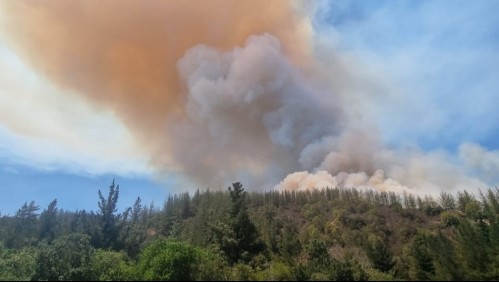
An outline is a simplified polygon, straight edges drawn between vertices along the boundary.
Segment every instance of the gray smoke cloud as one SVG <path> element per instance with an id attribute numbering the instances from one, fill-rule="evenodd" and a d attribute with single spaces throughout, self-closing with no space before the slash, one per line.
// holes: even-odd
<path id="1" fill-rule="evenodd" d="M 130 134 L 130 143 L 160 177 L 173 172 L 202 187 L 221 188 L 234 181 L 243 181 L 248 189 L 308 189 L 335 186 L 369 187 L 385 190 L 437 193 L 442 190 L 483 188 L 492 183 L 498 183 L 499 153 L 472 143 L 460 144 L 457 153 L 437 150 L 426 152 L 413 145 L 408 147 L 402 135 L 436 135 L 443 127 L 432 125 L 446 114 L 430 99 L 419 94 L 426 91 L 420 76 L 409 85 L 395 75 L 417 61 L 381 60 L 341 47 L 341 33 L 334 32 L 322 37 L 314 33 L 311 20 L 315 4 L 297 1 L 213 1 L 149 1 L 145 4 L 104 2 L 95 3 L 87 1 L 45 2 L 4 1 L 0 3 L 0 29 L 11 49 L 61 94 L 79 98 L 96 109 L 109 111 Z M 38 127 L 25 127 L 25 116 L 8 114 L 9 126 L 18 132 L 37 133 Z M 60 120 L 74 120 L 75 112 L 65 108 Z M 48 138 L 59 139 L 70 133 L 59 134 L 48 134 Z M 425 73 L 426 64 L 408 73 Z M 18 96 L 8 96 L 8 101 L 20 101 Z M 420 115 L 421 121 L 413 123 L 413 115 Z M 385 118 L 398 122 L 383 125 Z M 89 151 L 95 152 L 95 147 L 85 144 Z M 436 56 L 417 63 L 440 59 Z M 452 60 L 460 56 L 447 56 Z"/>
<path id="2" fill-rule="evenodd" d="M 283 53 L 280 41 L 270 34 L 250 36 L 243 46 L 225 52 L 202 44 L 192 48 L 178 61 L 178 69 L 187 93 L 185 105 L 188 118 L 175 124 L 172 134 L 174 160 L 179 166 L 179 170 L 199 184 L 214 187 L 222 187 L 227 180 L 236 179 L 247 182 L 250 187 L 298 190 L 326 187 L 346 186 L 351 187 L 368 187 L 386 191 L 406 191 L 429 194 L 436 194 L 443 190 L 461 189 L 473 187 L 486 187 L 485 183 L 468 175 L 463 166 L 463 160 L 474 163 L 471 158 L 460 158 L 457 163 L 447 152 L 422 152 L 416 148 L 406 149 L 390 149 L 383 144 L 375 127 L 361 119 L 356 119 L 360 107 L 354 104 L 355 97 L 348 97 L 348 71 L 334 66 L 336 74 L 340 71 L 345 72 L 327 83 L 320 84 L 310 78 L 310 73 L 299 68 Z M 315 72 L 324 74 L 328 68 L 317 67 Z M 469 152 L 472 148 L 468 146 L 463 148 L 461 152 Z M 334 87 L 336 80 L 341 87 Z M 337 61 L 343 58 L 332 58 Z"/>
<path id="3" fill-rule="evenodd" d="M 279 40 L 272 35 L 264 34 L 249 37 L 244 46 L 225 52 L 204 45 L 200 45 L 190 49 L 178 63 L 179 71 L 187 90 L 186 110 L 188 115 L 188 121 L 180 122 L 176 127 L 174 133 L 174 151 L 176 163 L 180 164 L 183 171 L 205 185 L 212 185 L 221 180 L 242 177 L 247 181 L 251 179 L 259 179 L 259 184 L 274 184 L 288 173 L 301 169 L 300 157 L 306 149 L 342 132 L 343 115 L 340 107 L 328 106 L 320 101 L 327 98 L 329 106 L 336 98 L 333 93 L 325 91 L 308 82 L 302 74 L 283 53 Z"/>

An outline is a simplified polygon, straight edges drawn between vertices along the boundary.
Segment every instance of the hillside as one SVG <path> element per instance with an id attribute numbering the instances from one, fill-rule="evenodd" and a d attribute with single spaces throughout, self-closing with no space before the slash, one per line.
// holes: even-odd
<path id="1" fill-rule="evenodd" d="M 168 197 L 162 207 L 144 206 L 139 197 L 132 207 L 120 213 L 115 209 L 119 196 L 119 187 L 112 183 L 106 196 L 99 192 L 98 212 L 58 210 L 56 199 L 41 212 L 35 202 L 27 203 L 13 216 L 3 216 L 0 220 L 0 280 L 283 280 L 499 280 L 499 189 L 490 189 L 477 198 L 465 191 L 452 195 L 443 192 L 439 198 L 342 188 L 293 192 L 247 193 L 238 182 L 226 191 L 197 191 L 193 196 L 186 193 Z"/>

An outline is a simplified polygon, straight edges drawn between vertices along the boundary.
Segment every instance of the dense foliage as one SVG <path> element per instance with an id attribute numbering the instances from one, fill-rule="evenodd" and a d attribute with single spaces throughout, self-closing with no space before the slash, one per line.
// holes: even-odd
<path id="1" fill-rule="evenodd" d="M 42 211 L 34 202 L 26 203 L 12 216 L 0 217 L 0 280 L 499 280 L 499 189 L 490 189 L 478 197 L 465 191 L 454 195 L 443 193 L 438 198 L 343 188 L 303 191 L 247 193 L 240 183 L 235 183 L 226 191 L 198 191 L 192 196 L 187 193 L 169 196 L 162 207 L 144 206 L 139 197 L 132 207 L 118 213 L 119 186 L 112 182 L 107 197 L 99 191 L 98 211 L 66 211 L 58 209 L 56 199 Z"/>

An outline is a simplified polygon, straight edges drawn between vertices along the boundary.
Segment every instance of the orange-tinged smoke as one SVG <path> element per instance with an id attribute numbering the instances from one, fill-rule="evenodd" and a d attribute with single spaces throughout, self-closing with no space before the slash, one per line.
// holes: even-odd
<path id="1" fill-rule="evenodd" d="M 155 162 L 168 162 L 169 137 L 165 130 L 173 120 L 185 117 L 185 94 L 177 69 L 177 62 L 190 47 L 202 44 L 225 50 L 242 45 L 250 35 L 268 32 L 276 36 L 283 42 L 283 49 L 288 55 L 297 60 L 303 55 L 305 43 L 299 33 L 299 24 L 290 1 L 264 0 L 240 1 L 224 0 L 192 1 L 81 1 L 3 1 L 1 5 L 3 23 L 13 48 L 23 56 L 39 72 L 61 88 L 75 90 L 89 101 L 100 107 L 113 110 L 125 123 L 141 144 L 148 148 L 155 157 Z"/>
<path id="2" fill-rule="evenodd" d="M 75 93 L 98 108 L 113 112 L 135 137 L 140 150 L 147 150 L 151 157 L 151 163 L 159 170 L 172 170 L 199 184 L 215 187 L 236 179 L 254 187 L 275 187 L 279 189 L 304 189 L 323 186 L 373 186 L 382 190 L 404 191 L 413 187 L 426 188 L 420 191 L 437 191 L 439 187 L 455 188 L 465 184 L 471 187 L 481 187 L 483 183 L 469 176 L 445 154 L 439 152 L 421 153 L 417 150 L 385 148 L 374 126 L 363 118 L 361 104 L 372 101 L 363 97 L 381 97 L 387 90 L 379 74 L 375 75 L 352 57 L 318 41 L 310 42 L 306 19 L 296 15 L 293 1 L 283 0 L 174 0 L 122 1 L 73 0 L 69 1 L 0 1 L 0 32 L 0 36 L 6 35 L 11 49 L 38 73 L 65 93 Z M 489 167 L 497 158 L 496 153 L 488 153 L 478 146 L 471 145 L 460 148 L 461 158 L 471 167 Z M 313 43 L 314 55 L 308 49 L 308 43 Z M 486 157 L 487 162 L 476 161 Z"/>

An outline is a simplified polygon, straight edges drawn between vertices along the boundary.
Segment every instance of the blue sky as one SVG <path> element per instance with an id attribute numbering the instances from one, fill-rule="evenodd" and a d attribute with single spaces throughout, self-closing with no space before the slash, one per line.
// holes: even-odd
<path id="1" fill-rule="evenodd" d="M 2 195 L 1 201 L 2 205 L 2 215 L 13 214 L 27 201 L 35 200 L 35 203 L 41 207 L 40 211 L 47 207 L 51 200 L 58 199 L 58 207 L 67 210 L 98 210 L 98 191 L 101 190 L 105 196 L 107 194 L 109 186 L 115 177 L 116 183 L 120 185 L 120 196 L 118 202 L 118 208 L 120 212 L 129 207 L 131 207 L 137 198 L 141 196 L 142 204 L 147 205 L 154 202 L 154 206 L 161 208 L 170 190 L 165 187 L 174 186 L 174 183 L 167 183 L 159 184 L 147 178 L 137 178 L 117 177 L 113 175 L 85 176 L 74 174 L 66 173 L 62 171 L 44 172 L 23 167 L 0 170 L 0 191 Z"/>
<path id="2" fill-rule="evenodd" d="M 14 52 L 0 38 L 0 68 L 2 72 L 0 79 L 0 192 L 2 196 L 0 203 L 0 213 L 5 214 L 13 214 L 24 202 L 34 200 L 43 209 L 54 199 L 58 199 L 58 207 L 70 210 L 82 209 L 93 210 L 97 209 L 98 189 L 105 191 L 114 177 L 121 188 L 120 208 L 130 207 L 139 195 L 145 203 L 154 202 L 161 205 L 169 191 L 175 191 L 170 180 L 155 181 L 147 166 L 146 156 L 140 153 L 137 146 L 124 126 L 112 113 L 96 110 L 89 105 L 56 88 L 39 76 Z"/>
<path id="3" fill-rule="evenodd" d="M 313 23 L 317 33 L 332 40 L 335 47 L 346 52 L 352 52 L 385 74 L 390 83 L 400 88 L 395 98 L 377 102 L 384 104 L 376 107 L 383 112 L 377 112 L 376 117 L 381 127 L 386 142 L 396 144 L 403 138 L 414 141 L 425 149 L 445 148 L 454 152 L 461 142 L 475 142 L 491 150 L 499 150 L 499 112 L 496 105 L 499 100 L 499 27 L 499 18 L 496 14 L 499 8 L 498 1 L 323 1 L 318 7 Z"/>
<path id="4" fill-rule="evenodd" d="M 333 52 L 359 63 L 352 75 L 369 76 L 381 91 L 364 91 L 356 98 L 365 119 L 375 124 L 384 143 L 393 148 L 410 145 L 419 148 L 424 152 L 436 152 L 458 166 L 464 161 L 467 166 L 464 171 L 493 185 L 499 184 L 499 68 L 499 1 L 318 1 L 310 17 L 313 28 L 312 43 L 316 43 L 317 58 L 324 52 Z M 120 209 L 131 206 L 138 195 L 147 203 L 154 202 L 160 206 L 168 194 L 183 191 L 193 191 L 195 187 L 183 187 L 172 174 L 159 181 L 149 166 L 147 153 L 141 151 L 123 123 L 112 113 L 95 107 L 56 87 L 36 73 L 8 43 L 8 39 L 0 33 L 0 194 L 0 213 L 12 214 L 26 201 L 35 200 L 43 209 L 56 197 L 60 208 L 72 210 L 80 209 L 97 210 L 98 189 L 105 191 L 114 177 L 121 188 Z M 367 81 L 359 78 L 357 83 L 362 84 Z"/>

